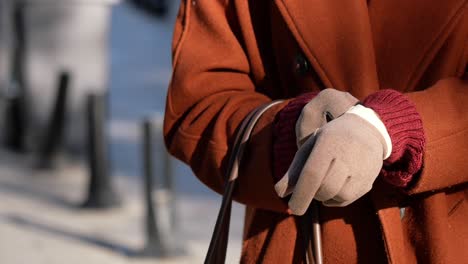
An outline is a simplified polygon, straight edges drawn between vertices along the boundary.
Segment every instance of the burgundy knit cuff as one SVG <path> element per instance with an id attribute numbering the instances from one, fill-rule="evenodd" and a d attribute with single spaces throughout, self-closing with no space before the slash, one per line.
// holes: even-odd
<path id="1" fill-rule="evenodd" d="M 303 107 L 317 95 L 317 92 L 309 92 L 299 96 L 290 101 L 276 116 L 274 127 L 273 159 L 274 163 L 274 178 L 275 182 L 279 181 L 284 175 L 291 164 L 297 150 L 295 129 L 296 123 L 302 111 Z"/>
<path id="2" fill-rule="evenodd" d="M 414 104 L 405 97 L 402 93 L 390 89 L 386 90 L 381 90 L 367 97 L 363 102 L 364 105 L 374 110 L 378 115 L 386 127 L 392 142 L 392 152 L 389 158 L 384 161 L 383 169 L 381 174 L 387 181 L 396 186 L 401 187 L 407 187 L 414 177 L 414 175 L 418 173 L 422 166 L 425 147 L 425 137 L 421 118 Z"/>

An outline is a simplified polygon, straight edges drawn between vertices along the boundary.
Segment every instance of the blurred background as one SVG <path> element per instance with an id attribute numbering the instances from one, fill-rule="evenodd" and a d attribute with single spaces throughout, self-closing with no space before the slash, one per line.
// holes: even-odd
<path id="1" fill-rule="evenodd" d="M 163 146 L 162 130 L 166 93 L 171 76 L 171 45 L 173 25 L 178 9 L 178 0 L 0 0 L 0 9 L 0 263 L 203 263 L 219 207 L 221 198 L 199 182 L 188 167 L 168 156 Z M 231 236 L 227 263 L 238 263 L 240 253 L 244 207 L 235 204 L 231 226 Z"/>

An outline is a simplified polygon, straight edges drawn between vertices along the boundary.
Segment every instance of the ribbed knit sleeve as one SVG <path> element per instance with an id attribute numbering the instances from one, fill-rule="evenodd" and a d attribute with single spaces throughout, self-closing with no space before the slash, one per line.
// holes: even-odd
<path id="1" fill-rule="evenodd" d="M 277 114 L 274 126 L 273 162 L 274 166 L 274 174 L 275 182 L 280 180 L 286 172 L 292 162 L 294 156 L 298 149 L 296 142 L 295 126 L 304 106 L 318 94 L 317 92 L 310 92 L 301 95 L 292 100 Z"/>
<path id="2" fill-rule="evenodd" d="M 401 93 L 394 90 L 381 90 L 367 97 L 363 102 L 364 105 L 372 109 L 377 113 L 384 124 L 390 136 L 392 143 L 392 152 L 389 158 L 384 161 L 384 166 L 382 172 L 382 176 L 390 183 L 399 187 L 407 187 L 414 177 L 421 169 L 423 162 L 423 157 L 425 146 L 425 137 L 421 118 L 414 104 L 410 101 Z"/>

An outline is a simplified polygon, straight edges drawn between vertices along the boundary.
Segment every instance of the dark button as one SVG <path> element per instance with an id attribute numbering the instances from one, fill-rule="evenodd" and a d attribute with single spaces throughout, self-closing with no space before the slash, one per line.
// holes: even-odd
<path id="1" fill-rule="evenodd" d="M 295 61 L 294 65 L 295 69 L 294 69 L 297 74 L 304 75 L 309 71 L 310 67 L 309 63 L 303 54 L 298 54 L 295 59 Z"/>

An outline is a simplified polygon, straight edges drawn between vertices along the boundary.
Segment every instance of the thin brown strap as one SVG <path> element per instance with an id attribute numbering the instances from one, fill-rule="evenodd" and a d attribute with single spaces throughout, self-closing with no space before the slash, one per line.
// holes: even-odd
<path id="1" fill-rule="evenodd" d="M 245 118 L 240 127 L 234 143 L 234 147 L 228 162 L 227 176 L 227 180 L 220 209 L 208 250 L 204 264 L 217 264 L 224 263 L 227 249 L 232 201 L 232 196 L 236 180 L 238 176 L 239 166 L 245 146 L 250 138 L 252 130 L 263 113 L 273 106 L 282 102 L 283 101 L 273 101 L 254 110 Z"/>

